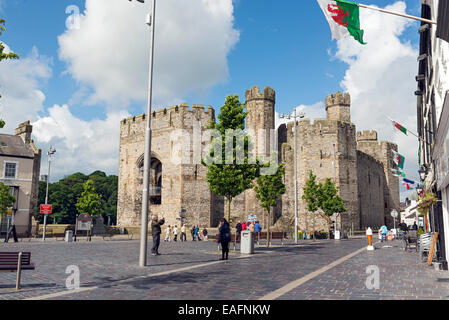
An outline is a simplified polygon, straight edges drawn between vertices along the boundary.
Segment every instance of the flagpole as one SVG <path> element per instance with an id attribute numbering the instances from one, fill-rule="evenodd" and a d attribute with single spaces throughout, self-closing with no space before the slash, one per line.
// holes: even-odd
<path id="1" fill-rule="evenodd" d="M 430 143 L 426 141 L 422 138 L 420 137 L 416 134 L 408 129 L 406 129 L 408 133 L 409 133 L 416 137 L 423 142 L 429 144 L 430 146 Z M 390 118 L 389 116 L 385 115 L 388 119 L 395 123 L 396 123 L 400 124 L 398 122 Z"/>
<path id="2" fill-rule="evenodd" d="M 437 24 L 437 22 L 423 18 L 421 18 L 414 16 L 409 15 L 391 11 L 369 6 L 362 4 L 358 4 L 359 7 L 365 8 L 377 11 L 384 13 L 390 14 L 407 18 L 420 21 L 423 22 L 433 24 Z"/>

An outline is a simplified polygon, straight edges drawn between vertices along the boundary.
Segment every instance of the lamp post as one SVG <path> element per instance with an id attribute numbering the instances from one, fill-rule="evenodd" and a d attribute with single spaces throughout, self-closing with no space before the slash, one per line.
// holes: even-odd
<path id="1" fill-rule="evenodd" d="M 297 118 L 303 118 L 305 117 L 305 113 L 301 112 L 298 114 L 296 108 L 295 108 L 293 112 L 294 128 L 294 191 L 295 197 L 294 201 L 295 219 L 295 233 L 294 237 L 295 239 L 295 243 L 298 243 L 298 200 L 297 179 L 297 137 L 296 133 L 297 129 Z M 280 118 L 289 120 L 293 117 L 292 116 L 288 114 L 282 114 L 281 113 Z"/>
<path id="2" fill-rule="evenodd" d="M 148 213 L 150 208 L 149 197 L 150 168 L 151 160 L 151 140 L 152 136 L 151 127 L 152 92 L 153 72 L 154 41 L 155 27 L 155 12 L 156 0 L 152 0 L 152 12 L 148 15 L 146 23 L 150 26 L 150 45 L 149 68 L 149 72 L 147 114 L 147 122 L 145 134 L 144 170 L 143 175 L 142 207 L 141 220 L 141 235 L 140 244 L 139 267 L 145 267 L 147 263 L 147 253 L 148 231 Z M 145 0 L 137 0 L 138 2 L 145 3 Z"/>
<path id="3" fill-rule="evenodd" d="M 48 174 L 47 179 L 46 192 L 45 203 L 47 206 L 48 202 L 48 190 L 49 186 L 50 174 L 51 156 L 56 152 L 56 149 L 55 149 L 51 146 L 48 152 L 47 151 L 48 161 Z M 43 237 L 43 241 L 45 241 L 46 229 L 47 218 L 48 214 L 46 212 L 44 215 L 44 222 Z"/>

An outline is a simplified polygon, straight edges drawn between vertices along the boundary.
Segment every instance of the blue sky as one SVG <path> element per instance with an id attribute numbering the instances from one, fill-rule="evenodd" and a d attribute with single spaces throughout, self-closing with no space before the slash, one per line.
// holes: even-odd
<path id="1" fill-rule="evenodd" d="M 322 103 L 328 94 L 345 90 L 353 95 L 353 118 L 358 130 L 375 129 L 379 131 L 381 138 L 394 141 L 402 145 L 410 162 L 410 171 L 416 161 L 416 143 L 412 138 L 399 136 L 384 123 L 382 115 L 373 120 L 367 100 L 376 102 L 372 107 L 381 109 L 413 129 L 417 127 L 413 91 L 416 86 L 413 78 L 417 68 L 416 58 L 419 36 L 417 31 L 418 23 L 369 12 L 367 18 L 361 21 L 368 44 L 363 48 L 351 38 L 332 42 L 329 27 L 316 1 L 222 0 L 221 4 L 214 4 L 214 19 L 208 19 L 204 6 L 220 0 L 159 1 L 157 22 L 161 27 L 155 45 L 162 47 L 155 57 L 155 83 L 163 83 L 155 89 L 155 108 L 183 102 L 211 105 L 218 111 L 227 94 L 238 94 L 243 102 L 245 90 L 254 85 L 273 87 L 277 94 L 276 112 L 286 113 L 299 106 L 312 117 L 324 114 Z M 123 116 L 143 113 L 145 109 L 145 77 L 138 78 L 135 83 L 143 85 L 140 92 L 132 92 L 136 85 L 124 89 L 124 93 L 118 94 L 117 83 L 103 84 L 111 78 L 117 78 L 127 67 L 147 73 L 148 46 L 142 44 L 148 41 L 148 30 L 141 15 L 149 10 L 149 3 L 143 5 L 125 0 L 101 0 L 94 6 L 93 0 L 0 0 L 0 16 L 7 20 L 7 30 L 0 39 L 27 61 L 15 62 L 16 66 L 27 62 L 38 70 L 26 71 L 18 83 L 30 82 L 30 88 L 45 95 L 32 109 L 32 98 L 28 99 L 26 112 L 21 110 L 21 97 L 8 97 L 6 91 L 4 103 L 11 102 L 0 114 L 8 120 L 9 113 L 17 112 L 17 116 L 10 116 L 6 130 L 12 131 L 20 116 L 28 115 L 35 124 L 36 140 L 44 151 L 51 144 L 57 144 L 71 161 L 60 155 L 63 166 L 55 164 L 55 180 L 75 170 L 87 173 L 94 168 L 117 174 L 118 144 L 112 143 L 109 160 L 105 152 L 97 154 L 84 150 L 63 134 L 53 135 L 49 128 L 57 129 L 56 113 L 70 115 L 73 123 L 79 123 L 85 131 L 106 127 L 109 131 L 105 134 L 117 134 L 119 123 L 109 123 Z M 407 14 L 420 16 L 420 1 L 371 0 L 363 3 L 381 7 L 392 6 L 399 11 L 406 7 Z M 80 31 L 70 33 L 66 26 L 66 8 L 73 5 L 88 17 L 82 22 Z M 111 69 L 111 64 L 101 65 L 110 55 L 129 53 L 123 65 L 104 78 L 96 76 Z M 165 31 L 177 22 L 189 32 L 191 27 L 191 42 L 186 42 L 181 37 L 168 40 Z M 98 11 L 115 20 L 110 34 L 94 25 L 102 21 L 94 16 Z M 106 43 L 109 37 L 113 38 L 120 52 L 110 53 L 111 43 Z M 375 24 L 384 26 L 385 31 L 371 30 Z M 97 5 L 102 1 L 108 4 L 101 12 Z M 95 55 L 95 64 L 82 64 Z M 170 79 L 171 70 L 180 71 Z M 208 72 L 211 66 L 218 66 L 214 72 Z M 400 83 L 400 88 L 385 92 Z M 125 46 L 140 49 L 127 51 Z M 215 48 L 223 48 L 223 55 Z M 95 32 L 104 33 L 95 38 Z M 97 39 L 106 39 L 104 45 Z M 84 10 L 89 7 L 90 17 Z M 369 26 L 363 24 L 373 21 Z"/>

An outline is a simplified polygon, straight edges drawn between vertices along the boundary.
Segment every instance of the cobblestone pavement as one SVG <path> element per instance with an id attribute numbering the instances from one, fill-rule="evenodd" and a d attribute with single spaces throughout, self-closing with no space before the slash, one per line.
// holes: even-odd
<path id="1" fill-rule="evenodd" d="M 0 251 L 30 251 L 37 270 L 22 272 L 22 290 L 15 292 L 15 273 L 0 273 L 0 299 L 44 298 L 61 300 L 97 299 L 208 300 L 235 300 L 258 299 L 320 269 L 366 246 L 366 239 L 354 239 L 342 240 L 300 241 L 299 245 L 278 243 L 270 248 L 256 246 L 256 255 L 246 256 L 232 250 L 228 261 L 220 261 L 216 242 L 161 242 L 161 256 L 154 257 L 150 255 L 148 259 L 149 267 L 138 268 L 139 240 L 118 240 L 68 243 L 51 241 L 44 243 L 40 242 L 0 244 Z M 387 247 L 376 243 L 378 249 L 372 252 L 362 252 L 293 289 L 282 294 L 278 299 L 449 299 L 449 273 L 435 270 L 420 262 L 418 254 L 401 251 L 393 242 Z M 65 288 L 67 276 L 66 268 L 71 265 L 79 266 L 82 292 L 70 291 Z M 380 273 L 380 288 L 376 290 L 367 290 L 365 284 L 367 277 L 366 268 L 371 265 L 378 266 Z"/>

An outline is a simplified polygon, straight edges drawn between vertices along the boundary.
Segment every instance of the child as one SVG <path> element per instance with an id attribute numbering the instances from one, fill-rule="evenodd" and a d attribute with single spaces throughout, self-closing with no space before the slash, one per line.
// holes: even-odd
<path id="1" fill-rule="evenodd" d="M 164 242 L 168 242 L 166 241 L 170 242 L 171 240 L 171 228 L 169 224 L 166 229 L 166 235 L 164 241 Z"/>

